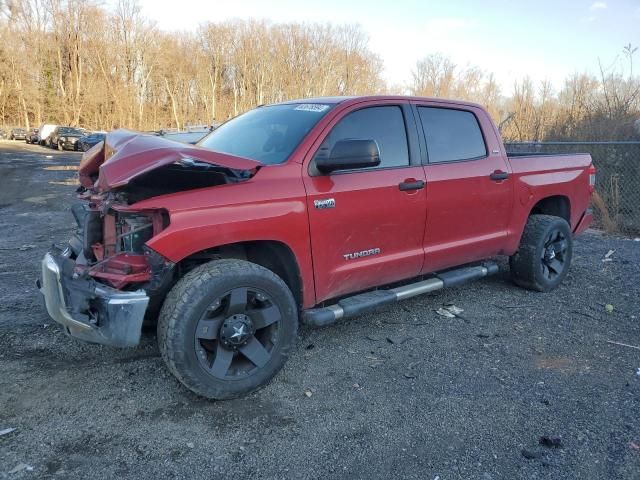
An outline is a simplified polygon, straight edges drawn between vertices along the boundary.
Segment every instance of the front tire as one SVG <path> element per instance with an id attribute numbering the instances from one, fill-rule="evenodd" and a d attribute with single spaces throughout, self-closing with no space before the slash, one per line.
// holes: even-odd
<path id="1" fill-rule="evenodd" d="M 291 292 L 282 279 L 266 268 L 243 260 L 225 259 L 206 263 L 188 273 L 175 285 L 166 298 L 158 319 L 158 339 L 160 351 L 169 369 L 185 386 L 198 395 L 212 399 L 229 399 L 245 395 L 266 385 L 283 366 L 296 341 L 298 320 L 297 307 Z"/>
<path id="2" fill-rule="evenodd" d="M 510 259 L 511 277 L 514 283 L 524 288 L 542 292 L 547 292 L 556 288 L 564 279 L 568 272 L 572 258 L 573 242 L 572 234 L 568 223 L 562 218 L 549 215 L 531 215 L 528 220 L 523 233 L 518 251 Z"/>

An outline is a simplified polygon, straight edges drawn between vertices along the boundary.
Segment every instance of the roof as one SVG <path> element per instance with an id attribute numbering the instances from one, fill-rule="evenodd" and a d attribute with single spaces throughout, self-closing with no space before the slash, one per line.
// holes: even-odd
<path id="1" fill-rule="evenodd" d="M 341 103 L 347 100 L 353 99 L 359 97 L 353 96 L 329 96 L 325 97 L 314 97 L 310 98 L 294 99 L 282 102 L 278 102 L 277 104 L 299 104 L 303 103 L 322 104 L 336 104 Z"/>
<path id="2" fill-rule="evenodd" d="M 394 95 L 368 95 L 366 96 L 338 96 L 316 97 L 290 100 L 276 103 L 277 104 L 299 104 L 303 103 L 324 104 L 358 103 L 363 101 L 374 100 L 404 100 L 425 101 L 443 103 L 465 106 L 474 106 L 482 108 L 482 106 L 476 103 L 468 101 L 452 99 L 429 97 L 406 96 Z"/>

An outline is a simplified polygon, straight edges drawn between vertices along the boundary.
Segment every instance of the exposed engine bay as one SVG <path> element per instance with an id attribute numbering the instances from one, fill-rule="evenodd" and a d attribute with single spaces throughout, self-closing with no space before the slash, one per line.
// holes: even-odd
<path id="1" fill-rule="evenodd" d="M 232 169 L 190 159 L 182 159 L 170 164 L 153 170 L 132 180 L 123 190 L 128 203 L 134 203 L 151 197 L 183 191 L 240 182 L 251 177 L 250 172 Z"/>
<path id="2" fill-rule="evenodd" d="M 136 210 L 135 204 L 149 198 L 190 190 L 246 181 L 256 173 L 259 167 L 257 162 L 180 144 L 160 138 L 121 130 L 109 134 L 104 141 L 85 153 L 79 168 L 80 185 L 77 197 L 82 201 L 71 208 L 78 227 L 69 244 L 75 265 L 75 274 L 82 277 L 91 277 L 118 289 L 141 288 L 157 289 L 161 274 L 167 269 L 167 262 L 146 246 L 146 242 L 171 224 L 168 212 L 161 209 Z"/>

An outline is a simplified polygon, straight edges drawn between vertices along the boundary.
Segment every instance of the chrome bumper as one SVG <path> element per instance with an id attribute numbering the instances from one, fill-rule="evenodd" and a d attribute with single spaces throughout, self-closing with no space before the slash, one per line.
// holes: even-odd
<path id="1" fill-rule="evenodd" d="M 122 347 L 136 346 L 139 342 L 142 325 L 149 298 L 143 290 L 124 292 L 90 280 L 68 278 L 64 276 L 62 264 L 73 260 L 47 252 L 42 261 L 42 278 L 37 284 L 44 297 L 47 310 L 52 319 L 61 324 L 70 335 L 89 342 Z M 70 304 L 75 297 L 77 305 Z M 89 310 L 86 305 L 92 305 Z M 83 301 L 77 302 L 78 297 Z"/>

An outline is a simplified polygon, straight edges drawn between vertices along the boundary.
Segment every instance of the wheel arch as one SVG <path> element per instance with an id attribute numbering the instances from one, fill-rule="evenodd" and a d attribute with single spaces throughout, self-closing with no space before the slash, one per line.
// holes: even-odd
<path id="1" fill-rule="evenodd" d="M 560 217 L 564 219 L 571 225 L 571 203 L 569 197 L 562 195 L 555 195 L 551 196 L 548 196 L 537 201 L 537 202 L 531 209 L 528 216 L 539 214 L 550 215 Z"/>
<path id="2" fill-rule="evenodd" d="M 529 208 L 526 204 L 522 210 L 518 210 L 513 219 L 513 226 L 511 230 L 507 247 L 504 252 L 508 255 L 512 255 L 517 251 L 522 240 L 527 222 L 532 215 L 550 215 L 562 218 L 567 222 L 572 230 L 572 208 L 570 198 L 566 195 L 558 194 L 544 196 L 533 200 Z"/>
<path id="3" fill-rule="evenodd" d="M 298 262 L 292 249 L 283 242 L 274 240 L 254 240 L 225 244 L 192 253 L 178 262 L 180 277 L 199 265 L 215 259 L 242 259 L 260 265 L 268 269 L 280 277 L 290 289 L 299 308 L 303 306 L 303 282 Z"/>

